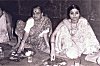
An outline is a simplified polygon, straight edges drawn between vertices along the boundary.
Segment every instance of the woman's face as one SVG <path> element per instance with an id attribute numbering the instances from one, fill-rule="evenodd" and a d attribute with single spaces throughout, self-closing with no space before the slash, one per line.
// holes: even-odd
<path id="1" fill-rule="evenodd" d="M 35 8 L 33 11 L 33 16 L 34 20 L 40 20 L 42 16 L 42 14 L 40 10 L 41 9 Z"/>
<path id="2" fill-rule="evenodd" d="M 78 22 L 80 15 L 79 10 L 78 10 L 74 8 L 74 9 L 71 10 L 69 15 L 73 23 L 74 23 Z"/>

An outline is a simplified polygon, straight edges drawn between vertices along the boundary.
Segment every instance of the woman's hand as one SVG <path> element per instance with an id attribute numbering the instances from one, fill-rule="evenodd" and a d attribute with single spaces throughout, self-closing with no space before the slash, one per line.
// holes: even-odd
<path id="1" fill-rule="evenodd" d="M 51 50 L 51 61 L 55 61 L 55 51 L 53 50 Z"/>
<path id="2" fill-rule="evenodd" d="M 18 50 L 18 54 L 19 53 L 24 50 L 25 41 L 22 41 Z"/>

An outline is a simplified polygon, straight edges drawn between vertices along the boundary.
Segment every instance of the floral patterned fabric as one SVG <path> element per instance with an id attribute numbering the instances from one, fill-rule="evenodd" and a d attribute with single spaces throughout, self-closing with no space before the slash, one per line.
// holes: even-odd
<path id="1" fill-rule="evenodd" d="M 51 22 L 49 18 L 45 17 L 41 17 L 43 18 L 39 21 L 34 21 L 34 25 L 30 30 L 29 36 L 27 40 L 28 43 L 32 44 L 34 48 L 41 50 L 43 50 L 47 47 L 45 41 L 43 37 L 39 37 L 39 33 L 40 35 L 43 31 L 48 29 L 49 27 L 50 30 L 48 34 L 51 34 L 52 28 Z"/>

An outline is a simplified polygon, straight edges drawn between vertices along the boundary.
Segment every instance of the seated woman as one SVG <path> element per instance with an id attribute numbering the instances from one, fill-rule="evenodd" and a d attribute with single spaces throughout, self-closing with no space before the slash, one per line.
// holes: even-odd
<path id="1" fill-rule="evenodd" d="M 35 52 L 39 51 L 43 51 L 49 53 L 50 53 L 49 38 L 52 32 L 52 27 L 51 22 L 49 18 L 45 16 L 43 16 L 43 13 L 40 7 L 35 7 L 33 10 L 32 18 L 31 16 L 27 21 L 24 29 L 24 33 L 23 37 L 18 37 L 22 39 L 20 43 L 19 41 L 20 45 L 18 49 L 17 54 L 21 54 L 21 53 L 24 49 L 25 48 L 27 47 L 28 49 L 28 47 L 33 49 L 37 51 Z M 19 35 L 21 35 L 20 33 Z"/>
<path id="2" fill-rule="evenodd" d="M 69 7 L 68 8 L 67 14 L 68 18 L 65 18 L 56 28 L 51 37 L 51 61 L 55 60 L 55 56 L 58 56 L 66 58 L 75 59 L 81 56 L 81 54 L 92 54 L 94 52 L 98 52 L 100 45 L 99 47 L 99 43 L 90 25 L 86 19 L 81 16 L 80 9 L 77 5 L 72 5 Z"/>

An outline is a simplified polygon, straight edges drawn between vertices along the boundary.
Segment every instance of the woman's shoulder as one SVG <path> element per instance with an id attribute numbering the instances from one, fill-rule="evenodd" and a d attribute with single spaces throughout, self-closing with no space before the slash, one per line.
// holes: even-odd
<path id="1" fill-rule="evenodd" d="M 66 19 L 63 19 L 63 22 L 67 22 L 71 19 L 64 18 Z"/>
<path id="2" fill-rule="evenodd" d="M 79 21 L 83 21 L 81 22 L 86 21 L 87 21 L 87 19 L 83 17 L 80 17 Z"/>
<path id="3" fill-rule="evenodd" d="M 59 23 L 58 27 L 60 28 L 66 25 L 67 24 L 68 26 L 68 21 L 70 21 L 66 18 L 64 19 Z"/>
<path id="4" fill-rule="evenodd" d="M 30 18 L 28 18 L 27 22 L 34 22 L 34 20 L 31 16 Z"/>
<path id="5" fill-rule="evenodd" d="M 80 23 L 85 24 L 85 25 L 89 24 L 87 19 L 83 17 L 80 17 L 79 22 Z"/>
<path id="6" fill-rule="evenodd" d="M 30 18 L 28 18 L 27 22 L 26 20 L 26 25 L 34 25 L 34 20 L 31 16 Z"/>
<path id="7" fill-rule="evenodd" d="M 33 17 L 29 17 L 31 18 L 28 18 L 28 20 L 34 20 Z"/>
<path id="8" fill-rule="evenodd" d="M 48 21 L 49 20 L 50 22 L 50 18 L 46 16 L 44 16 L 42 17 L 46 20 L 44 21 Z"/>
<path id="9" fill-rule="evenodd" d="M 65 19 L 64 18 L 62 22 L 63 24 L 64 25 L 69 25 L 71 22 L 71 20 L 66 18 Z"/>

